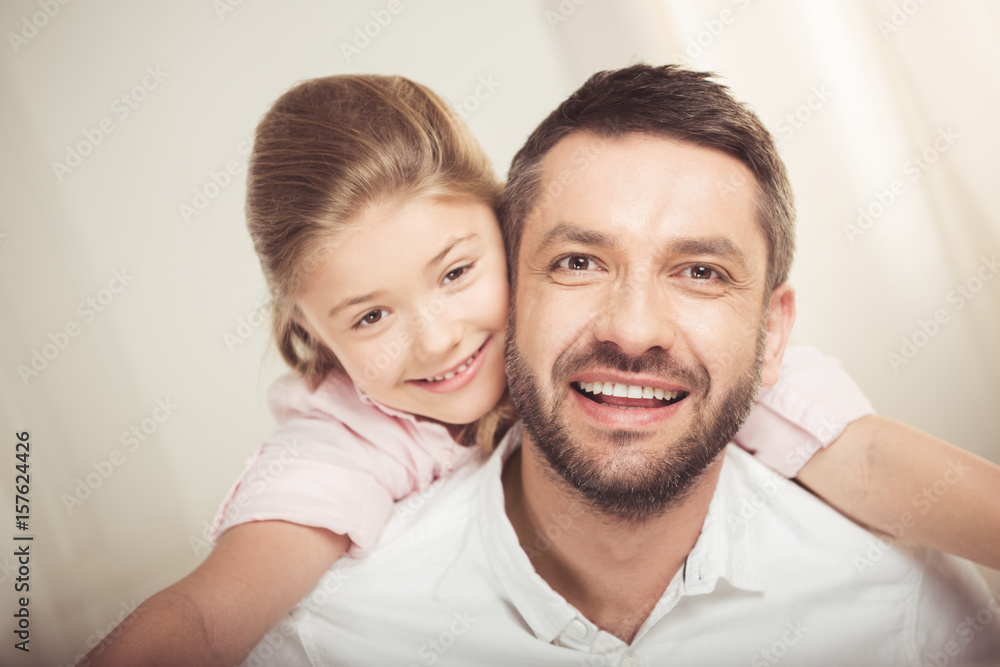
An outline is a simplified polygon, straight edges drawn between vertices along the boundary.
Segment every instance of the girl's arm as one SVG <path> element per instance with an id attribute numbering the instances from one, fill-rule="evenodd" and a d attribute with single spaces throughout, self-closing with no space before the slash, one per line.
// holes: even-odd
<path id="1" fill-rule="evenodd" d="M 795 478 L 839 511 L 872 529 L 962 556 L 1000 570 L 1000 467 L 914 428 L 873 414 L 872 405 L 837 361 L 808 346 L 791 346 L 786 349 L 777 383 L 760 391 L 757 403 L 734 441 L 771 468 L 789 478 Z"/>
<path id="2" fill-rule="evenodd" d="M 254 647 L 316 584 L 329 567 L 345 552 L 350 543 L 349 538 L 322 528 L 315 528 L 282 521 L 257 521 L 234 526 L 221 535 L 215 548 L 198 568 L 184 579 L 151 597 L 132 612 L 119 626 L 121 632 L 104 638 L 79 664 L 84 666 L 185 665 L 235 665 L 241 663 Z"/>
<path id="3" fill-rule="evenodd" d="M 964 557 L 995 569 L 1000 569 L 1000 467 L 977 456 L 909 426 L 883 417 L 869 415 L 852 422 L 832 444 L 816 452 L 798 472 L 797 479 L 839 511 L 875 530 Z"/>

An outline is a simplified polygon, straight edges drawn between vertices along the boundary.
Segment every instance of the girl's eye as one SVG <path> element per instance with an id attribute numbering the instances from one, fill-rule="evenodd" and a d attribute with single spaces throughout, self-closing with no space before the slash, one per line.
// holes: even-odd
<path id="1" fill-rule="evenodd" d="M 355 324 L 355 328 L 362 328 L 373 325 L 383 319 L 388 313 L 388 311 L 381 309 L 375 309 L 367 313 Z"/>
<path id="2" fill-rule="evenodd" d="M 564 258 L 557 263 L 556 267 L 572 271 L 585 271 L 597 269 L 596 263 L 589 257 L 582 255 L 572 255 Z"/>
<path id="3" fill-rule="evenodd" d="M 462 266 L 452 270 L 445 274 L 443 282 L 447 283 L 456 281 L 472 268 L 472 264 Z"/>
<path id="4" fill-rule="evenodd" d="M 709 280 L 722 278 L 721 274 L 713 268 L 702 265 L 697 265 L 685 269 L 683 273 L 696 280 Z"/>

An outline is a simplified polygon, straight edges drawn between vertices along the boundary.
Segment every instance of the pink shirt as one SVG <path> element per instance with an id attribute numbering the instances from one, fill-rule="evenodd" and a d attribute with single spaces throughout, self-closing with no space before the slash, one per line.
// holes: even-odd
<path id="1" fill-rule="evenodd" d="M 373 546 L 395 502 L 424 489 L 435 480 L 465 463 L 474 453 L 454 442 L 444 426 L 383 406 L 360 392 L 350 380 L 334 372 L 312 393 L 303 379 L 291 375 L 278 381 L 268 390 L 268 403 L 281 427 L 252 455 L 244 471 L 223 502 L 210 530 L 213 543 L 224 530 L 248 521 L 277 520 L 324 528 L 350 537 L 352 544 L 347 554 L 356 557 Z M 873 411 L 869 402 L 836 361 L 809 347 L 791 347 L 786 351 L 778 384 L 761 391 L 757 404 L 734 441 L 770 467 L 792 478 L 815 451 L 835 440 L 848 423 Z"/>
<path id="2" fill-rule="evenodd" d="M 789 478 L 793 478 L 815 452 L 828 445 L 841 434 L 849 423 L 874 412 L 872 405 L 836 359 L 825 355 L 810 346 L 791 346 L 786 349 L 778 383 L 772 387 L 763 388 L 757 397 L 757 403 L 733 441 L 767 466 Z"/>

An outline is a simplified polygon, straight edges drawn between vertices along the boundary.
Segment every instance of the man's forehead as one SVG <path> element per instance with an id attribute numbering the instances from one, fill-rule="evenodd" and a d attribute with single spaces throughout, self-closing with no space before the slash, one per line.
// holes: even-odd
<path id="1" fill-rule="evenodd" d="M 593 215 L 627 218 L 635 221 L 656 219 L 666 221 L 711 224 L 717 233 L 727 226 L 735 231 L 742 227 L 761 235 L 756 220 L 758 187 L 752 173 L 740 160 L 720 150 L 657 135 L 634 133 L 613 137 L 603 137 L 587 131 L 577 131 L 561 139 L 547 154 L 542 162 L 536 206 L 525 220 L 525 234 L 545 234 L 555 225 L 583 221 Z M 604 219 L 611 227 L 616 220 Z"/>
<path id="2" fill-rule="evenodd" d="M 676 158 L 683 157 L 684 162 L 679 166 L 690 172 L 712 169 L 725 177 L 718 187 L 720 191 L 730 190 L 746 182 L 752 185 L 756 182 L 748 167 L 739 159 L 720 149 L 669 136 L 640 132 L 630 132 L 615 136 L 600 135 L 588 130 L 577 130 L 565 136 L 553 145 L 542 159 L 540 181 L 543 194 L 560 192 L 572 183 L 573 176 L 600 169 L 609 164 L 640 166 L 644 169 L 673 165 Z M 638 165 L 636 159 L 640 155 L 650 159 L 646 162 Z"/>

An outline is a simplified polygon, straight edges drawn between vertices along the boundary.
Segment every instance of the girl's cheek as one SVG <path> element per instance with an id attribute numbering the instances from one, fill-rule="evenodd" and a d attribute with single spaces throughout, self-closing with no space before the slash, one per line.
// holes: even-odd
<path id="1" fill-rule="evenodd" d="M 362 344 L 364 345 L 351 346 L 341 351 L 344 356 L 341 361 L 353 381 L 362 389 L 377 387 L 385 383 L 391 372 L 395 362 L 388 353 L 380 352 L 377 345 Z"/>
<path id="2" fill-rule="evenodd" d="M 509 305 L 509 287 L 505 274 L 494 279 L 486 288 L 486 293 L 483 298 L 483 305 L 489 309 L 489 314 L 500 329 L 505 326 Z"/>

